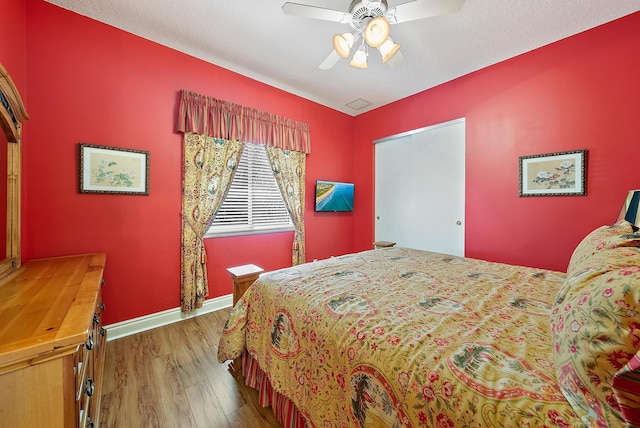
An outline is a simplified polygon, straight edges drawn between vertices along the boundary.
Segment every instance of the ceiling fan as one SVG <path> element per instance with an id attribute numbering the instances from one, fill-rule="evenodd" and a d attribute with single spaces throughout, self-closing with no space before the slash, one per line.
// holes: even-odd
<path id="1" fill-rule="evenodd" d="M 319 69 L 330 69 L 342 58 L 348 58 L 351 54 L 351 47 L 362 38 L 361 43 L 349 64 L 357 68 L 368 68 L 367 62 L 368 48 L 377 48 L 382 58 L 382 63 L 387 63 L 392 57 L 395 63 L 401 63 L 404 58 L 399 50 L 401 46 L 393 42 L 390 36 L 390 25 L 441 15 L 459 10 L 465 0 L 414 0 L 389 8 L 387 0 L 353 0 L 347 12 L 291 2 L 284 3 L 282 9 L 285 14 L 348 24 L 353 31 L 333 35 L 333 41 L 334 51 L 320 64 Z"/>

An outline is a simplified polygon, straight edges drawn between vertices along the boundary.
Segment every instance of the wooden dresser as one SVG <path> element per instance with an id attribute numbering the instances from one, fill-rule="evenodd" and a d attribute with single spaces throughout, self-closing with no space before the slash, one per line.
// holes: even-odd
<path id="1" fill-rule="evenodd" d="M 101 291 L 106 254 L 100 253 L 28 261 L 12 278 L 0 285 L 0 427 L 91 427 L 98 423 L 106 338 L 106 331 L 102 328 L 101 315 L 104 308 L 101 298 Z"/>

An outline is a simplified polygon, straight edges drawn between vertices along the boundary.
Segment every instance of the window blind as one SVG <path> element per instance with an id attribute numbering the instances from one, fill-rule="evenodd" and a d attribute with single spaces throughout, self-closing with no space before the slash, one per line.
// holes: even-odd
<path id="1" fill-rule="evenodd" d="M 293 230 L 293 224 L 273 174 L 264 145 L 249 143 L 245 143 L 243 151 L 227 196 L 221 205 L 205 237 L 222 236 L 256 233 L 268 231 Z"/>

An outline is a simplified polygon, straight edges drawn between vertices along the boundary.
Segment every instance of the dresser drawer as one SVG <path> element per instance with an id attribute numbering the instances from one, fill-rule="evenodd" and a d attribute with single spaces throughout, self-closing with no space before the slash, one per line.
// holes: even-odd
<path id="1" fill-rule="evenodd" d="M 87 419 L 89 415 L 89 408 L 91 399 L 95 392 L 95 382 L 93 378 L 93 356 L 95 344 L 91 335 L 89 337 L 76 353 L 76 390 L 75 394 L 76 400 L 76 411 L 78 415 L 78 427 L 85 427 L 87 424 Z"/>
<path id="2" fill-rule="evenodd" d="M 80 427 L 92 427 L 94 422 L 99 423 L 99 412 L 102 393 L 102 382 L 104 366 L 104 361 L 106 349 L 106 338 L 107 336 L 106 329 L 103 328 L 102 319 L 103 311 L 107 308 L 102 300 L 102 293 L 100 289 L 97 297 L 95 310 L 92 322 L 91 335 L 94 339 L 94 346 L 91 352 L 90 359 L 91 374 L 93 393 L 89 400 L 87 424 Z M 104 281 L 101 281 L 101 287 L 104 286 Z"/>

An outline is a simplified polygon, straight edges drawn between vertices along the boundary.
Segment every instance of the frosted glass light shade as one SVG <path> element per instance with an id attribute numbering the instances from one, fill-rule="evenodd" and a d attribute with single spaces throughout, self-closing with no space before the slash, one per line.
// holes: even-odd
<path id="1" fill-rule="evenodd" d="M 337 34 L 333 36 L 333 45 L 336 53 L 343 58 L 348 58 L 350 55 L 350 50 L 354 43 L 355 37 L 352 33 L 345 33 L 341 34 Z"/>
<path id="2" fill-rule="evenodd" d="M 388 38 L 390 33 L 390 25 L 388 21 L 383 17 L 378 17 L 371 20 L 366 26 L 364 32 L 364 37 L 368 45 L 372 47 L 378 47 L 382 45 Z"/>
<path id="3" fill-rule="evenodd" d="M 393 57 L 397 53 L 401 46 L 393 42 L 393 40 L 389 37 L 378 49 L 382 58 L 382 63 L 385 63 Z"/>
<path id="4" fill-rule="evenodd" d="M 368 68 L 367 59 L 367 54 L 364 48 L 365 47 L 360 47 L 356 52 L 353 57 L 353 58 L 349 64 L 351 66 L 357 68 L 365 69 Z"/>

